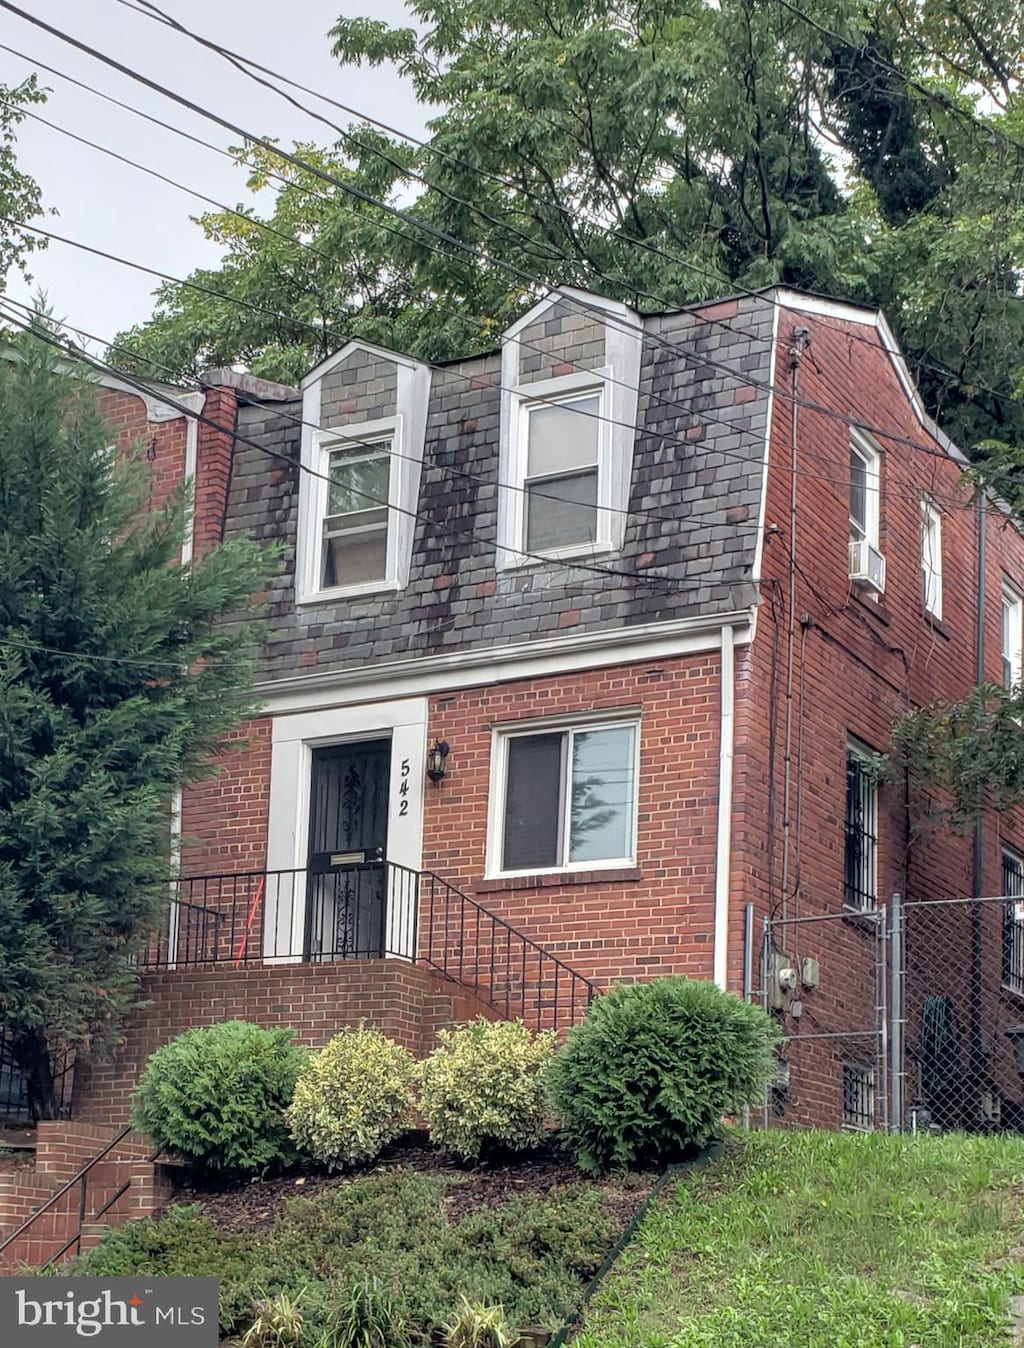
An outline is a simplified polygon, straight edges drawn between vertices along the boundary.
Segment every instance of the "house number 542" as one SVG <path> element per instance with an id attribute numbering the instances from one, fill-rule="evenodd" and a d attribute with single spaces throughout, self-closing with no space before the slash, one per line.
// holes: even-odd
<path id="1" fill-rule="evenodd" d="M 400 818 L 408 815 L 409 802 L 408 797 L 410 788 L 409 781 L 411 770 L 410 760 L 406 758 L 401 761 L 400 770 L 401 780 L 399 788 L 399 795 L 398 814 Z"/>

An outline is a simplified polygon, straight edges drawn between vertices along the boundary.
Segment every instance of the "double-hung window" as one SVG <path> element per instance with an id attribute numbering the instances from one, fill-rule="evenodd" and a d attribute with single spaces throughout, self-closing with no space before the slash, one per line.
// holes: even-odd
<path id="1" fill-rule="evenodd" d="M 854 743 L 847 746 L 846 765 L 846 791 L 844 865 L 844 902 L 846 906 L 861 912 L 873 911 L 876 906 L 877 884 L 877 784 L 869 751 Z"/>
<path id="2" fill-rule="evenodd" d="M 850 578 L 866 585 L 879 594 L 884 590 L 885 563 L 880 550 L 880 519 L 881 457 L 877 448 L 862 434 L 854 433 L 849 444 L 849 558 Z"/>
<path id="3" fill-rule="evenodd" d="M 409 583 L 430 392 L 430 370 L 404 356 L 356 340 L 321 364 L 303 380 L 295 571 L 295 601 L 299 606 L 342 603 L 365 596 L 397 592 Z"/>
<path id="4" fill-rule="evenodd" d="M 1003 912 L 1001 978 L 1003 986 L 1019 994 L 1024 994 L 1024 860 L 1019 853 L 1005 847 L 1002 852 L 1002 893 L 1006 900 Z"/>
<path id="5" fill-rule="evenodd" d="M 937 619 L 942 618 L 942 565 L 941 514 L 937 508 L 925 500 L 921 505 L 921 547 L 922 597 L 925 611 Z"/>
<path id="6" fill-rule="evenodd" d="M 328 480 L 322 530 L 320 585 L 322 589 L 384 581 L 388 566 L 389 501 L 392 436 L 373 440 L 325 444 L 324 455 Z"/>
<path id="7" fill-rule="evenodd" d="M 492 870 L 503 874 L 633 862 L 636 850 L 638 724 L 634 721 L 583 724 L 498 733 L 495 742 L 495 776 L 492 812 Z"/>
<path id="8" fill-rule="evenodd" d="M 1005 583 L 1002 590 L 1001 603 L 1002 628 L 1001 633 L 1002 684 L 1005 688 L 1012 689 L 1020 686 L 1022 679 L 1022 647 L 1024 643 L 1024 600 L 1018 591 Z"/>
<path id="9" fill-rule="evenodd" d="M 532 553 L 598 544 L 598 505 L 601 447 L 601 391 L 593 390 L 579 396 L 525 404 L 525 459 L 523 529 L 523 549 Z"/>

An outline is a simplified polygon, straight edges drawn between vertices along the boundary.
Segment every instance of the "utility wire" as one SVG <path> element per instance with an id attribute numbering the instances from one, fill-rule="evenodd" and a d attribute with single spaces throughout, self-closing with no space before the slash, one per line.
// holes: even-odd
<path id="1" fill-rule="evenodd" d="M 398 169 L 402 166 L 375 146 L 362 142 L 348 130 L 304 105 L 273 84 L 253 74 L 253 70 L 303 92 L 429 153 L 459 166 L 476 176 L 496 181 L 548 210 L 553 208 L 573 223 L 576 215 L 560 203 L 548 201 L 513 180 L 474 165 L 415 136 L 394 127 L 295 80 L 187 27 L 147 0 L 117 0 L 132 11 L 168 27 L 222 57 L 243 74 L 287 100 L 293 106 L 322 123 L 365 154 L 376 155 Z M 760 294 L 663 247 L 614 228 L 608 229 L 588 219 L 588 226 L 659 257 L 746 297 L 761 298 Z M 602 282 L 641 295 L 669 310 L 679 308 L 678 304 L 652 292 L 641 290 L 630 279 L 605 273 L 585 256 L 575 257 L 555 248 L 558 259 L 575 268 L 581 263 Z M 509 228 L 506 224 L 482 211 L 475 204 L 459 198 L 409 168 L 405 173 L 499 228 Z M 963 385 L 964 381 L 950 369 L 921 360 L 914 363 Z M 978 383 L 976 387 L 1006 402 L 1016 402 L 1013 396 Z M 726 319 L 702 316 L 702 321 L 714 323 L 733 333 L 744 331 L 734 328 Z M 884 351 L 881 344 L 851 333 L 853 339 Z M 544 240 L 546 247 L 554 248 L 550 241 Z"/>
<path id="2" fill-rule="evenodd" d="M 450 465 L 435 462 L 430 467 L 457 478 L 554 501 L 562 502 L 562 498 L 545 493 L 537 487 L 497 480 Z M 79 336 L 98 343 L 113 352 L 121 351 L 133 360 L 140 361 L 170 376 L 170 383 L 180 382 L 176 371 L 122 343 L 104 338 L 73 323 L 64 324 Z M 321 432 L 325 427 L 286 410 L 279 402 L 269 402 L 253 394 L 246 394 L 247 401 L 295 425 Z M 600 508 L 610 513 L 680 525 L 685 524 L 681 516 L 668 516 L 656 511 L 608 505 Z M 590 412 L 569 404 L 575 414 L 640 434 L 642 428 L 596 412 Z M 849 485 L 848 479 L 797 467 L 798 476 L 846 490 Z M 947 509 L 975 510 L 974 504 L 933 489 L 929 494 Z M 917 502 L 922 498 L 920 489 L 900 479 L 906 492 L 886 488 L 888 495 Z M 693 452 L 693 444 L 652 433 L 652 437 L 667 447 Z M 474 376 L 454 371 L 449 367 L 426 364 L 431 370 L 472 383 Z M 734 432 L 742 432 L 733 424 L 702 411 L 700 417 Z M 713 452 L 735 460 L 750 467 L 751 457 L 716 448 Z M 4 303 L 16 305 L 31 317 L 36 311 L 33 306 L 5 297 Z M 391 447 L 390 456 L 420 464 L 422 460 Z M 754 441 L 759 452 L 763 452 L 764 436 L 749 430 L 744 433 Z M 555 406 L 564 406 L 557 399 L 536 397 L 533 401 Z M 199 392 L 210 388 L 200 379 L 192 379 L 192 386 Z M 370 444 L 347 436 L 353 444 Z M 112 256 L 113 261 L 124 261 L 127 266 L 132 264 Z"/>
<path id="3" fill-rule="evenodd" d="M 155 398 L 187 417 L 292 468 L 331 485 L 332 479 L 286 454 L 273 450 L 229 426 L 190 408 L 163 389 L 158 389 L 61 340 L 38 325 L 8 312 L 7 320 L 58 350 L 67 358 L 89 366 L 100 373 L 110 375 L 140 392 Z M 445 528 L 465 535 L 478 544 L 513 551 L 518 555 L 561 568 L 581 571 L 660 588 L 660 592 L 670 593 L 679 588 L 698 588 L 706 583 L 695 579 L 665 577 L 622 570 L 595 563 L 551 557 L 516 546 L 509 548 L 494 538 L 482 537 L 474 528 L 466 529 L 449 520 Z M 436 528 L 436 522 L 418 511 L 408 509 L 361 489 L 351 487 L 354 494 L 376 506 L 385 507 L 425 525 L 432 530 Z M 358 447 L 379 449 L 372 443 L 353 436 L 349 441 Z M 7 302 L 0 298 L 0 306 Z"/>
<path id="4" fill-rule="evenodd" d="M 359 200 L 428 233 L 442 243 L 468 255 L 486 266 L 492 266 L 509 273 L 535 293 L 539 289 L 559 296 L 565 303 L 630 332 L 632 327 L 617 322 L 616 317 L 509 263 L 493 257 L 427 222 L 409 216 L 400 209 L 378 199 L 320 167 L 243 128 L 72 36 L 21 9 L 9 0 L 0 0 L 0 6 L 136 81 L 302 170 L 308 172 Z M 936 457 L 948 458 L 945 451 L 873 425 L 865 424 L 830 407 L 803 399 L 793 398 L 784 388 L 745 375 L 707 356 L 690 355 L 654 334 L 647 334 L 654 343 L 694 363 L 720 369 L 731 377 L 843 423 L 849 428 L 858 427 L 874 435 L 913 447 Z"/>
<path id="5" fill-rule="evenodd" d="M 235 154 L 172 123 L 167 122 L 59 69 L 1 42 L 0 48 L 37 69 L 42 69 L 114 106 L 227 159 L 236 167 L 239 162 Z M 553 207 L 570 219 L 574 219 L 573 212 L 559 203 L 547 202 L 513 181 L 474 167 L 427 142 L 422 141 L 280 74 L 281 80 L 442 158 L 451 159 L 467 168 L 506 184 L 541 204 Z M 763 302 L 763 293 L 743 286 L 646 240 L 612 231 L 615 236 L 699 274 L 702 278 L 729 286 L 732 292 Z M 757 335 L 749 329 L 735 327 L 724 318 L 700 314 L 692 305 L 687 307 L 702 323 L 713 324 L 733 334 L 755 340 Z M 952 381 L 961 388 L 967 387 L 963 377 L 946 367 L 915 355 L 912 363 Z M 357 211 L 308 185 L 304 190 L 317 199 L 362 220 Z M 890 353 L 879 341 L 846 331 L 845 337 L 889 358 Z M 474 329 L 479 327 L 478 322 L 465 313 L 434 302 L 439 311 Z M 1016 404 L 1017 399 L 984 383 L 973 381 L 971 386 L 1004 402 Z M 302 240 L 289 235 L 281 235 L 288 241 L 307 249 L 333 263 L 329 255 Z M 20 115 L 34 117 L 64 134 L 74 135 L 58 125 L 18 105 Z M 385 222 L 376 222 L 384 231 L 409 243 L 416 242 L 408 235 Z M 269 223 L 254 215 L 244 215 L 247 222 L 268 232 L 279 233 Z M 267 177 L 288 188 L 293 181 L 271 169 L 264 168 Z M 130 164 L 134 162 L 101 145 L 80 138 L 86 144 Z M 217 203 L 224 212 L 236 214 L 232 207 Z M 199 199 L 210 200 L 199 193 L 194 193 Z M 154 172 L 138 164 L 141 171 Z M 182 191 L 193 191 L 179 183 Z"/>

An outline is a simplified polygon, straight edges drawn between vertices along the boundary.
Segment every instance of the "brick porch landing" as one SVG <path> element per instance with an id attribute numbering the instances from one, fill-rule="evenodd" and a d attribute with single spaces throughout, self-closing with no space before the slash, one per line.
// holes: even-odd
<path id="1" fill-rule="evenodd" d="M 76 1067 L 73 1096 L 75 1121 L 99 1123 L 107 1136 L 129 1119 L 131 1096 L 147 1059 L 155 1049 L 184 1030 L 236 1018 L 295 1030 L 301 1042 L 319 1046 L 344 1026 L 366 1021 L 422 1058 L 433 1048 L 438 1028 L 482 1014 L 496 1019 L 496 1014 L 459 986 L 426 968 L 396 959 L 282 964 L 252 967 L 161 972 L 143 977 L 141 993 L 148 1004 L 132 1014 L 127 1023 L 125 1042 L 110 1062 L 79 1062 Z"/>

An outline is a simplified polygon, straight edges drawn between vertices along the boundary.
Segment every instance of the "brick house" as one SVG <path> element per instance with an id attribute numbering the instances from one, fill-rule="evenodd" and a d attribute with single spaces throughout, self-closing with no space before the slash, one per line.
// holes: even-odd
<path id="1" fill-rule="evenodd" d="M 80 1066 L 74 1097 L 81 1118 L 119 1117 L 145 1054 L 180 1028 L 233 1015 L 295 1025 L 311 1042 L 364 1015 L 422 1051 L 439 1023 L 484 1007 L 562 1026 L 579 1017 L 594 986 L 676 972 L 710 979 L 748 996 L 760 988 L 763 920 L 828 915 L 832 955 L 802 998 L 811 1026 L 842 1007 L 847 1028 L 874 1007 L 876 968 L 868 917 L 885 898 L 1024 893 L 1024 815 L 986 816 L 979 841 L 943 830 L 917 836 L 902 787 L 875 783 L 868 756 L 885 748 L 894 716 L 938 697 L 959 697 L 974 683 L 979 639 L 986 680 L 1019 680 L 1024 627 L 1024 542 L 992 501 L 977 507 L 961 480 L 964 458 L 928 418 L 881 314 L 781 289 L 642 319 L 622 305 L 570 290 L 540 301 L 504 335 L 497 352 L 437 365 L 355 341 L 311 372 L 297 391 L 222 370 L 209 375 L 202 422 L 180 414 L 181 394 L 146 409 L 128 388 L 102 390 L 127 433 L 152 430 L 157 482 L 195 479 L 194 552 L 242 533 L 285 550 L 261 620 L 263 714 L 227 745 L 219 777 L 187 791 L 176 810 L 184 880 L 145 979 L 149 1008 L 137 1014 L 116 1062 Z M 787 1105 L 792 1119 L 855 1123 L 874 1065 L 826 1036 L 803 1049 L 804 1080 Z M 1024 981 L 985 1004 L 987 1069 L 1008 1106 L 1021 1099 L 1020 1081 L 1002 1027 L 1022 1018 Z M 980 956 L 998 970 L 1006 941 L 1005 904 L 986 917 Z M 946 946 L 960 960 L 971 935 L 954 917 Z M 931 959 L 919 941 L 907 961 Z"/>

